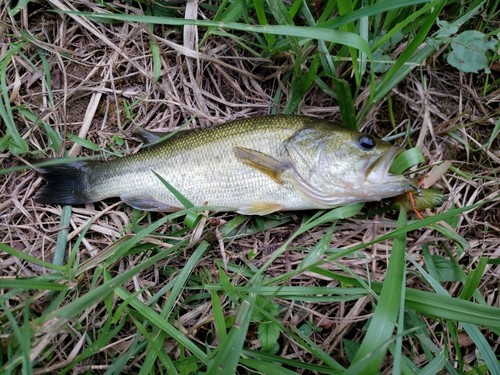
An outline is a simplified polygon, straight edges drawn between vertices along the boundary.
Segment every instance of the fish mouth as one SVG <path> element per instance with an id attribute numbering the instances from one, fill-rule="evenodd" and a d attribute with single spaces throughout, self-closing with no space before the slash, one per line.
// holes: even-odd
<path id="1" fill-rule="evenodd" d="M 366 180 L 374 184 L 378 184 L 390 182 L 406 180 L 406 178 L 402 175 L 397 175 L 389 173 L 389 170 L 392 164 L 396 157 L 404 151 L 402 148 L 394 146 L 382 155 L 373 157 L 368 161 L 367 166 L 365 173 Z"/>

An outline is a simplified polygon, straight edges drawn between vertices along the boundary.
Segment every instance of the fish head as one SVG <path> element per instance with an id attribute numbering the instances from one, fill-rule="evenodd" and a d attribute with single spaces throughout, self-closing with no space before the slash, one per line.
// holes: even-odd
<path id="1" fill-rule="evenodd" d="M 380 200 L 384 198 L 396 196 L 415 189 L 405 176 L 391 174 L 389 170 L 393 160 L 404 150 L 367 134 L 361 133 L 338 127 L 333 127 L 329 123 L 304 128 L 296 133 L 284 143 L 288 160 L 291 167 L 291 178 L 294 185 L 306 198 L 319 206 L 330 207 L 348 203 Z"/>

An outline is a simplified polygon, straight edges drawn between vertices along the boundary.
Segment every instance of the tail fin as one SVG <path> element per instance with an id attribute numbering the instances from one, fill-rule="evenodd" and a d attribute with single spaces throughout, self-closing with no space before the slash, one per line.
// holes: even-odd
<path id="1" fill-rule="evenodd" d="M 45 183 L 41 188 L 35 198 L 37 202 L 48 204 L 72 205 L 90 203 L 94 201 L 90 195 L 89 184 L 89 161 L 77 161 L 45 167 L 39 167 L 36 172 L 43 178 Z"/>

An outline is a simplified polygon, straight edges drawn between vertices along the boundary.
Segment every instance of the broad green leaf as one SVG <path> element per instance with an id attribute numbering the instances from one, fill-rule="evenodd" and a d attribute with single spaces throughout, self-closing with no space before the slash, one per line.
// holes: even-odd
<path id="1" fill-rule="evenodd" d="M 261 346 L 262 350 L 266 352 L 274 353 L 278 352 L 279 346 L 277 345 L 281 330 L 279 325 L 276 324 L 272 321 L 264 321 L 259 323 L 258 327 L 258 331 L 259 339 Z"/>
<path id="2" fill-rule="evenodd" d="M 425 161 L 425 160 L 419 148 L 413 146 L 413 148 L 406 150 L 397 156 L 393 162 L 390 168 L 390 173 L 397 174 L 401 174 L 408 169 Z"/>
<path id="3" fill-rule="evenodd" d="M 474 30 L 467 30 L 451 38 L 451 47 L 452 51 L 448 54 L 447 59 L 448 63 L 458 69 L 464 72 L 478 73 L 481 70 L 485 70 L 486 74 L 490 72 L 486 51 L 491 50 L 495 50 L 497 43 L 493 38 L 489 40 L 484 33 Z"/>

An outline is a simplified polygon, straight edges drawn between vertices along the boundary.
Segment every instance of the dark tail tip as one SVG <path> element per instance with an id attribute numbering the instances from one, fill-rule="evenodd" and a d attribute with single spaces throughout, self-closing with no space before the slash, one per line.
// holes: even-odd
<path id="1" fill-rule="evenodd" d="M 37 172 L 44 180 L 44 184 L 39 191 L 35 198 L 37 202 L 48 204 L 75 205 L 88 203 L 92 202 L 89 189 L 88 177 L 89 171 L 89 161 L 78 161 L 43 167 L 38 167 Z"/>

